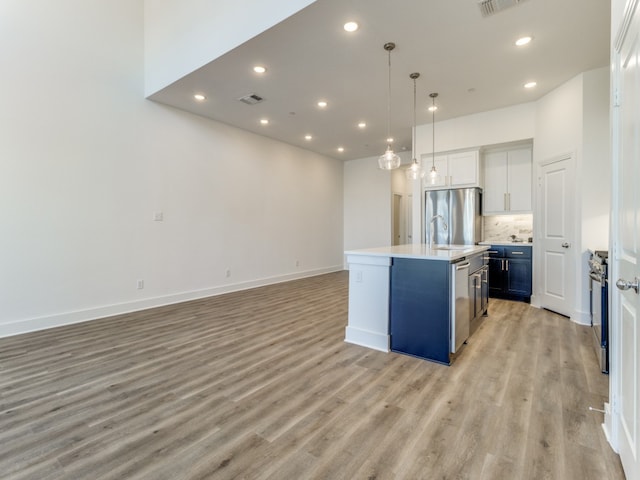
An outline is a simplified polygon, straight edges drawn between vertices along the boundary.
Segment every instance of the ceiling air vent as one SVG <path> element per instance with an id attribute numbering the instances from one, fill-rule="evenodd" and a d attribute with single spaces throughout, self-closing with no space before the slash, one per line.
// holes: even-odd
<path id="1" fill-rule="evenodd" d="M 259 103 L 263 101 L 264 99 L 258 95 L 256 94 L 250 94 L 237 99 L 240 101 L 246 104 L 250 105 L 254 105 Z"/>
<path id="2" fill-rule="evenodd" d="M 495 14 L 509 7 L 517 5 L 526 0 L 479 0 L 478 5 L 483 17 L 487 17 Z"/>

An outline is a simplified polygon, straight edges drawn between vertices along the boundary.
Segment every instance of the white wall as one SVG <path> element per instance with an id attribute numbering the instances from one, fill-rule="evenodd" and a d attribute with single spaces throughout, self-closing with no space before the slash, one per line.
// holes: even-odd
<path id="1" fill-rule="evenodd" d="M 611 206 L 610 194 L 611 170 L 609 129 L 609 77 L 610 73 L 609 68 L 605 67 L 600 69 L 592 70 L 583 74 L 583 155 L 581 200 L 582 206 L 582 229 L 583 243 L 587 248 L 608 250 L 609 242 L 609 221 Z"/>
<path id="2" fill-rule="evenodd" d="M 608 237 L 610 205 L 609 118 L 609 72 L 607 66 L 578 75 L 538 101 L 534 150 L 534 162 L 537 163 L 569 153 L 574 156 L 576 171 L 576 198 L 575 237 L 573 244 L 576 266 L 575 272 L 576 284 L 574 313 L 571 318 L 577 322 L 586 324 L 590 323 L 589 312 L 589 283 L 587 278 L 589 249 L 608 249 Z M 541 267 L 537 264 L 536 271 Z"/>
<path id="3" fill-rule="evenodd" d="M 3 73 L 0 77 L 0 128 L 3 138 L 0 147 L 0 329 L 1 336 L 343 268 L 343 166 L 341 162 L 144 100 L 143 0 L 55 1 L 20 0 L 4 3 L 0 24 L 0 42 L 3 46 Z M 164 222 L 153 222 L 154 212 L 163 212 Z M 136 289 L 136 280 L 144 279 L 144 290 Z"/>
<path id="4" fill-rule="evenodd" d="M 366 158 L 348 161 L 344 163 L 344 250 L 390 245 L 391 236 L 391 177 L 389 172 L 382 171 L 378 168 L 377 157 Z"/>
<path id="5" fill-rule="evenodd" d="M 232 2 L 227 0 L 144 0 L 145 35 L 145 60 L 146 68 L 145 89 L 146 97 L 150 95 L 233 49 L 314 2 L 316 0 L 236 0 Z"/>
<path id="6" fill-rule="evenodd" d="M 575 280 L 573 313 L 570 317 L 580 323 L 584 322 L 585 311 L 577 307 L 585 302 L 582 296 L 581 262 L 583 262 L 581 232 L 580 228 L 581 210 L 580 197 L 582 173 L 582 144 L 583 136 L 582 127 L 583 105 L 582 75 L 578 75 L 548 94 L 538 101 L 536 120 L 536 134 L 534 142 L 534 173 L 539 178 L 541 162 L 564 156 L 568 154 L 573 158 L 575 169 L 575 215 L 573 224 L 574 236 L 572 247 L 574 266 L 573 272 L 568 272 Z M 542 260 L 544 256 L 534 243 L 534 296 L 531 303 L 539 306 L 539 300 L 535 298 L 535 293 L 543 290 Z M 534 232 L 543 231 L 538 225 L 540 216 L 534 214 Z"/>
<path id="7" fill-rule="evenodd" d="M 545 96 L 537 102 L 534 148 L 534 164 L 569 153 L 574 152 L 580 158 L 582 145 L 582 115 L 583 111 L 582 82 L 582 75 L 578 75 Z"/>
<path id="8" fill-rule="evenodd" d="M 536 104 L 532 102 L 447 120 L 440 122 L 436 121 L 435 134 L 436 153 L 462 149 L 474 148 L 480 146 L 505 143 L 532 138 L 534 133 Z M 416 149 L 419 155 L 429 155 L 433 152 L 432 123 L 417 126 L 416 133 Z"/>

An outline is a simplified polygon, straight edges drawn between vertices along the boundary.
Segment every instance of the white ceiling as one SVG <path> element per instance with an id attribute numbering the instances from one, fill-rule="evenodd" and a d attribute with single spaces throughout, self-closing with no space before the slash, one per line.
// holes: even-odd
<path id="1" fill-rule="evenodd" d="M 394 150 L 410 150 L 413 101 L 413 84 L 409 76 L 413 71 L 422 74 L 417 81 L 417 125 L 431 122 L 429 93 L 438 91 L 436 121 L 536 100 L 581 72 L 609 65 L 610 0 L 526 0 L 488 17 L 483 17 L 475 0 L 319 0 L 310 6 L 256 37 L 151 96 L 153 100 L 335 158 L 350 159 L 381 155 L 385 149 L 387 109 L 387 52 L 382 48 L 386 42 L 395 42 L 396 48 L 392 53 L 391 136 L 395 138 Z M 252 92 L 264 98 L 262 103 L 250 106 L 236 100 Z M 534 41 L 526 47 L 515 47 L 514 40 L 523 35 L 533 35 Z M 354 33 L 345 32 L 342 25 L 349 20 L 357 21 L 361 27 Z M 269 68 L 264 75 L 255 74 L 251 68 L 258 63 Z M 525 90 L 521 85 L 530 80 L 538 81 L 534 90 Z M 315 106 L 318 99 L 327 99 L 329 105 L 324 111 Z M 199 103 L 193 100 L 193 93 L 203 93 L 208 99 Z M 364 131 L 356 126 L 361 120 L 368 124 Z M 267 117 L 271 122 L 265 127 L 258 122 Z M 305 141 L 304 134 L 313 134 L 313 140 Z M 339 145 L 346 149 L 343 153 L 336 152 Z"/>

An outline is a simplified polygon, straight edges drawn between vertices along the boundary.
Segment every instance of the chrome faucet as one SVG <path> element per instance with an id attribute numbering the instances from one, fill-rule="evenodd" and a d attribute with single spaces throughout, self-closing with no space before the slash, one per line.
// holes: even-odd
<path id="1" fill-rule="evenodd" d="M 441 215 L 434 215 L 431 219 L 429 223 L 430 225 L 429 248 L 430 249 L 432 249 L 433 245 L 433 240 L 435 235 L 434 228 L 434 224 L 435 222 L 439 217 L 442 221 L 443 225 L 443 229 L 446 231 L 448 228 L 447 224 L 445 221 L 444 217 Z"/>

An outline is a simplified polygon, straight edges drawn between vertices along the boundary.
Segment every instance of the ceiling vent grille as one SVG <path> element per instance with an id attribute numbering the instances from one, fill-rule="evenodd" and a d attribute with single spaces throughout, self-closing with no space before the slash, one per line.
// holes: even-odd
<path id="1" fill-rule="evenodd" d="M 240 101 L 246 104 L 250 105 L 254 105 L 260 103 L 265 99 L 256 94 L 250 94 L 237 99 Z"/>
<path id="2" fill-rule="evenodd" d="M 478 3 L 479 8 L 483 17 L 487 17 L 495 14 L 509 7 L 517 5 L 525 1 L 526 0 L 480 0 Z"/>

